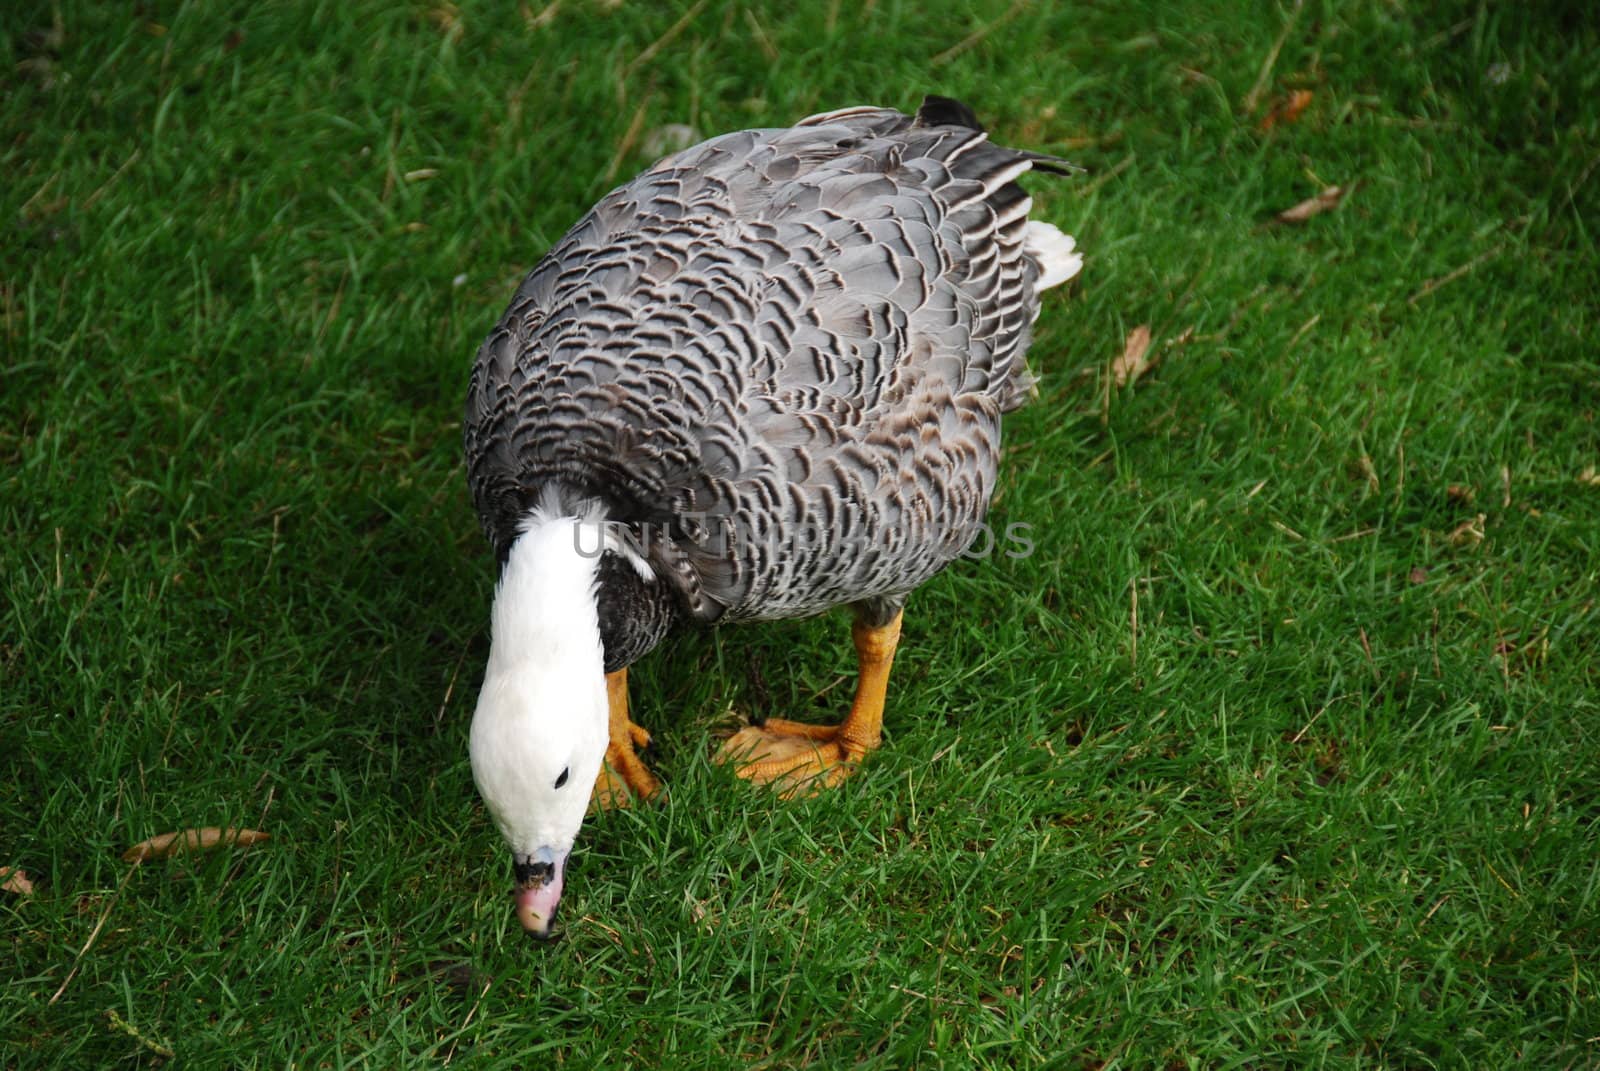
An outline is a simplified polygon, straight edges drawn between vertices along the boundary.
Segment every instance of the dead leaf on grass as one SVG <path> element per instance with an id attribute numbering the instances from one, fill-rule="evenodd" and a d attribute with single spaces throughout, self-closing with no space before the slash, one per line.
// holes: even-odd
<path id="1" fill-rule="evenodd" d="M 233 845 L 245 847 L 270 839 L 267 833 L 249 829 L 206 827 L 163 834 L 146 840 L 125 851 L 122 857 L 125 862 L 138 863 L 154 858 L 166 858 L 189 850 L 209 850 L 220 846 Z"/>
<path id="2" fill-rule="evenodd" d="M 19 868 L 5 867 L 0 867 L 0 890 L 22 896 L 28 896 L 33 894 L 34 888 L 32 881 L 25 871 Z"/>
<path id="3" fill-rule="evenodd" d="M 1317 215 L 1338 207 L 1348 191 L 1349 187 L 1343 186 L 1329 186 L 1315 196 L 1277 214 L 1276 219 L 1284 223 L 1302 223 Z"/>
<path id="4" fill-rule="evenodd" d="M 1301 89 L 1291 92 L 1286 99 L 1277 104 L 1259 123 L 1259 128 L 1263 131 L 1270 130 L 1279 123 L 1289 124 L 1295 122 L 1303 111 L 1307 108 L 1314 98 L 1314 91 Z"/>
<path id="5" fill-rule="evenodd" d="M 1600 487 L 1600 473 L 1597 473 L 1597 468 L 1593 464 L 1584 468 L 1577 478 L 1579 483 L 1589 486 Z"/>
<path id="6" fill-rule="evenodd" d="M 708 932 L 715 929 L 718 921 L 709 908 L 708 902 L 696 898 L 686 889 L 684 895 L 685 902 L 688 907 L 692 921 L 697 925 L 704 925 Z"/>
<path id="7" fill-rule="evenodd" d="M 1475 546 L 1483 541 L 1485 536 L 1484 525 L 1486 518 L 1486 514 L 1478 513 L 1475 518 L 1463 522 L 1450 532 L 1447 538 L 1452 545 L 1459 546 Z"/>
<path id="8" fill-rule="evenodd" d="M 1115 386 L 1121 388 L 1135 381 L 1147 371 L 1153 362 L 1147 360 L 1147 354 L 1150 348 L 1151 332 L 1148 324 L 1140 324 L 1128 334 L 1123 353 L 1111 362 L 1110 370 Z"/>

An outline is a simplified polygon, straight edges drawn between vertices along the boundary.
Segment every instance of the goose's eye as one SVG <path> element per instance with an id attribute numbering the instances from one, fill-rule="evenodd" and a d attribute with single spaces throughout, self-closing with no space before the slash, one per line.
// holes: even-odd
<path id="1" fill-rule="evenodd" d="M 554 782 L 554 787 L 558 789 L 562 788 L 567 782 L 569 775 L 569 768 L 564 768 Z"/>

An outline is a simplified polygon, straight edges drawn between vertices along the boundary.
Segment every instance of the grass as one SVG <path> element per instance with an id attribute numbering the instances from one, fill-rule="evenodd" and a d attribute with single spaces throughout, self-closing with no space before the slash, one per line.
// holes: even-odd
<path id="1" fill-rule="evenodd" d="M 1007 5 L 989 0 L 786 7 L 733 3 L 92 5 L 65 1 L 2 29 L 0 520 L 0 861 L 34 877 L 33 896 L 0 895 L 0 1042 L 7 1067 L 682 1067 L 1443 1068 L 1600 1066 L 1600 628 L 1599 307 L 1600 34 L 1580 10 L 1465 3 Z M 563 943 L 533 948 L 515 931 L 503 852 L 474 795 L 464 749 L 493 581 L 460 474 L 457 421 L 472 352 L 525 270 L 603 190 L 647 164 L 643 135 L 669 121 L 718 132 L 865 100 L 911 107 L 927 89 L 966 98 L 1005 142 L 1068 153 L 1091 173 L 1035 186 L 1039 213 L 1078 235 L 1091 260 L 1075 293 L 1048 301 L 1033 354 L 1044 395 L 1012 421 L 998 522 L 1030 524 L 1034 554 L 952 567 L 912 600 L 882 751 L 838 793 L 786 806 L 735 783 L 707 757 L 731 707 L 835 717 L 850 664 L 843 618 L 678 636 L 636 670 L 633 693 L 671 799 L 591 822 L 573 859 Z M 153 833 L 205 824 L 267 829 L 268 844 L 128 868 L 118 853 Z M 1138 323 L 1153 325 L 1153 370 L 1114 389 L 1107 368 Z M 1291 227 L 1272 215 L 1336 183 L 1351 189 L 1338 209 Z M 1262 123 L 1296 89 L 1314 94 L 1295 121 Z"/>

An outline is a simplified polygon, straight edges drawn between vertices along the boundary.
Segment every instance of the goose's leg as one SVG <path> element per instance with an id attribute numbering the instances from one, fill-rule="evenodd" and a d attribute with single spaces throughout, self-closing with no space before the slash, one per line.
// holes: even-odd
<path id="1" fill-rule="evenodd" d="M 647 746 L 651 738 L 648 732 L 630 720 L 628 710 L 627 672 L 625 668 L 606 675 L 610 722 L 610 738 L 604 764 L 596 781 L 590 803 L 590 811 L 626 806 L 632 798 L 648 799 L 659 790 L 660 785 L 636 753 L 635 749 Z"/>
<path id="2" fill-rule="evenodd" d="M 723 744 L 716 761 L 737 763 L 737 775 L 759 784 L 773 784 L 786 797 L 835 786 L 852 773 L 868 752 L 879 746 L 887 684 L 901 629 L 902 613 L 897 609 L 884 625 L 874 625 L 859 616 L 851 631 L 858 658 L 858 680 L 853 704 L 846 718 L 836 727 L 772 718 L 761 725 L 746 726 Z"/>

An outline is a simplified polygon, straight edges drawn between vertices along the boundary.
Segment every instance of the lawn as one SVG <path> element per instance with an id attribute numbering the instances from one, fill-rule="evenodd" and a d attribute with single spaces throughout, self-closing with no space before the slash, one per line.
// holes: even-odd
<path id="1" fill-rule="evenodd" d="M 1582 5 L 1146 2 L 627 3 L 83 4 L 65 0 L 0 27 L 0 865 L 25 871 L 33 894 L 0 892 L 0 1063 L 8 1067 L 536 1067 L 1583 1068 L 1600 1066 L 1600 65 L 1600 29 Z M 927 90 L 966 99 L 1001 141 L 1070 156 L 1086 174 L 1033 181 L 1037 213 L 1076 235 L 1089 256 L 1081 281 L 1048 298 L 1032 355 L 1042 394 L 1010 421 L 996 527 L 1026 523 L 1032 554 L 958 563 L 912 598 L 880 752 L 838 792 L 788 804 L 739 783 L 708 756 L 742 711 L 837 718 L 853 667 L 846 617 L 677 635 L 633 672 L 633 698 L 669 799 L 592 820 L 573 855 L 561 943 L 532 945 L 511 916 L 509 862 L 472 788 L 465 738 L 485 655 L 493 566 L 464 490 L 458 424 L 472 354 L 526 270 L 601 193 L 651 162 L 653 135 L 674 122 L 711 134 L 864 101 L 913 108 Z M 268 842 L 129 866 L 120 853 L 148 836 L 205 825 L 260 829 Z M 1141 375 L 1119 360 L 1140 324 L 1152 334 Z M 1333 188 L 1318 215 L 1282 223 L 1277 214 Z"/>

